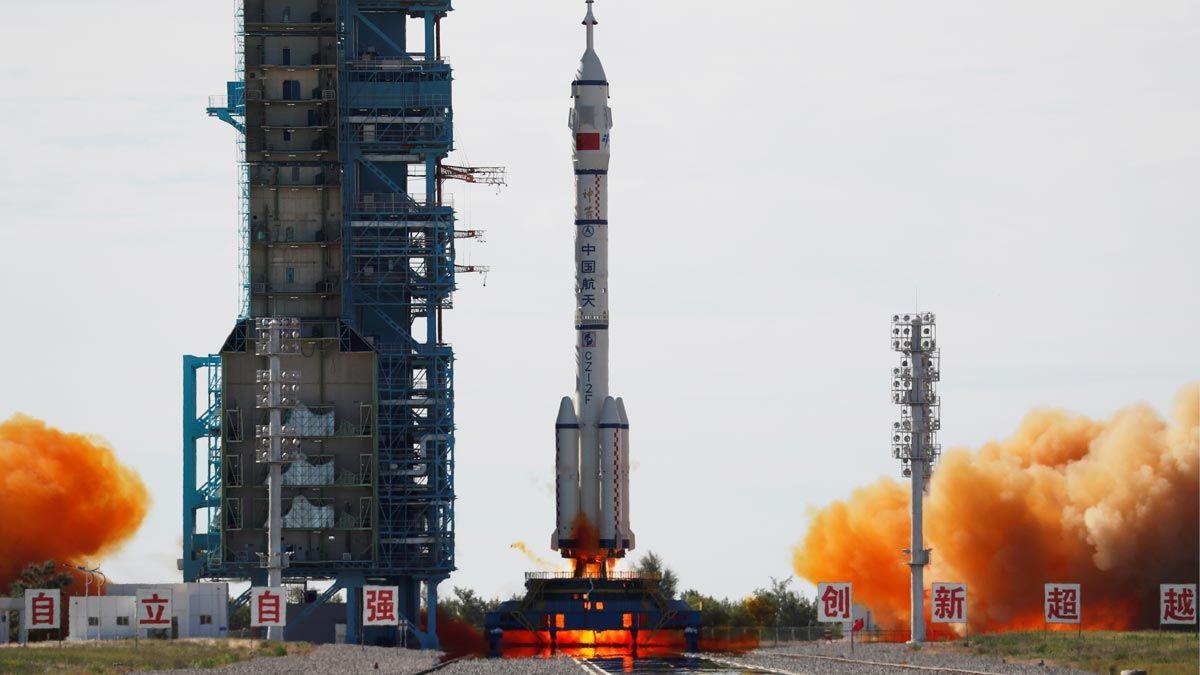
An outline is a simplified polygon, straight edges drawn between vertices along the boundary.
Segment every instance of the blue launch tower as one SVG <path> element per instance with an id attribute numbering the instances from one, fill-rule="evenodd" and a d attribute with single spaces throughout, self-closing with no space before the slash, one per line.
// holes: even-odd
<path id="1" fill-rule="evenodd" d="M 183 574 L 185 579 L 265 579 L 261 553 L 267 550 L 265 466 L 255 461 L 255 430 L 265 414 L 254 405 L 255 373 L 265 361 L 255 353 L 254 319 L 271 316 L 300 318 L 302 351 L 285 365 L 301 374 L 299 404 L 285 421 L 300 434 L 300 458 L 283 475 L 283 546 L 290 559 L 284 581 L 332 580 L 329 589 L 289 620 L 289 631 L 323 602 L 344 591 L 347 602 L 347 642 L 359 641 L 360 587 L 377 583 L 400 586 L 400 610 L 410 627 L 409 640 L 433 648 L 438 585 L 455 569 L 453 349 L 443 340 L 442 321 L 457 279 L 455 239 L 476 233 L 455 231 L 455 211 L 442 194 L 442 179 L 462 176 L 461 168 L 442 165 L 454 142 L 450 67 L 441 54 L 441 24 L 452 8 L 450 0 L 242 0 L 237 12 L 236 78 L 209 104 L 208 113 L 235 127 L 239 152 L 240 284 L 238 319 L 217 354 L 183 357 Z"/>

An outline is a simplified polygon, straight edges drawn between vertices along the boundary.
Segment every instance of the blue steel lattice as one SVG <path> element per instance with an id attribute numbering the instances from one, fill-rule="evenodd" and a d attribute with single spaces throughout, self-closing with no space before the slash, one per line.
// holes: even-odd
<path id="1" fill-rule="evenodd" d="M 451 70 L 437 51 L 437 21 L 451 8 L 449 2 L 343 0 L 347 31 L 341 42 L 339 95 L 340 145 L 344 170 L 344 319 L 374 342 L 378 355 L 378 466 L 377 479 L 378 567 L 393 574 L 425 581 L 434 586 L 454 569 L 453 412 L 453 351 L 440 340 L 441 312 L 451 306 L 450 297 L 455 288 L 454 210 L 442 201 L 437 178 L 439 164 L 452 148 Z M 408 50 L 409 36 L 402 28 L 410 18 L 424 22 L 424 47 L 419 51 Z"/>
<path id="2" fill-rule="evenodd" d="M 336 25 L 338 167 L 327 166 L 319 185 L 340 187 L 342 271 L 340 289 L 342 350 L 365 337 L 377 354 L 375 510 L 374 560 L 341 561 L 302 571 L 305 577 L 335 579 L 335 588 L 347 589 L 347 640 L 356 641 L 358 633 L 355 589 L 367 580 L 386 580 L 401 587 L 400 611 L 416 623 L 423 589 L 429 610 L 426 630 L 413 629 L 423 646 L 435 646 L 437 584 L 454 570 L 454 460 L 453 351 L 441 338 L 441 317 L 455 288 L 455 213 L 442 199 L 438 177 L 441 162 L 453 147 L 452 73 L 440 54 L 439 22 L 452 8 L 448 0 L 336 0 L 336 18 L 296 28 L 314 34 L 332 33 Z M 261 573 L 252 562 L 223 560 L 221 536 L 222 461 L 220 357 L 185 357 L 184 464 L 184 578 L 254 578 Z M 257 36 L 293 29 L 272 24 L 259 12 L 251 17 L 239 6 L 235 81 L 229 84 L 227 95 L 211 101 L 207 112 L 238 129 L 240 317 L 224 351 L 240 354 L 245 344 L 245 319 L 265 309 L 251 305 L 272 294 L 268 284 L 250 282 L 250 189 L 275 184 L 260 165 L 279 164 L 263 157 L 263 138 L 246 138 L 247 127 L 262 128 L 261 120 L 247 125 L 247 103 L 259 110 L 266 98 L 261 86 L 247 91 L 245 38 L 249 27 Z M 209 405 L 203 413 L 196 411 L 196 376 L 199 368 L 208 368 Z M 206 474 L 200 484 L 195 446 L 199 438 L 207 438 Z M 203 512 L 209 522 L 206 532 L 197 532 L 197 516 Z M 323 91 L 318 111 L 335 108 Z M 335 121 L 322 111 L 315 122 L 326 127 Z M 421 26 L 410 37 L 408 25 Z M 422 37 L 421 48 L 408 47 Z"/>
<path id="3" fill-rule="evenodd" d="M 219 564 L 221 512 L 220 506 L 221 488 L 221 401 L 220 358 L 217 354 L 204 357 L 190 356 L 183 357 L 183 537 L 183 574 L 185 582 L 193 582 L 206 575 L 210 563 L 214 558 Z M 198 383 L 205 382 L 206 391 L 205 408 L 198 409 Z M 203 440 L 204 466 L 203 483 L 199 472 L 200 464 L 198 444 Z M 205 532 L 198 531 L 197 524 L 202 515 L 207 518 Z"/>

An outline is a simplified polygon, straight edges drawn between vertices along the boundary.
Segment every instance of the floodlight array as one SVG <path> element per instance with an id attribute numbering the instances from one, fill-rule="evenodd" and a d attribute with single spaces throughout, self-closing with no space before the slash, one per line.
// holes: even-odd
<path id="1" fill-rule="evenodd" d="M 256 395 L 256 407 L 269 409 L 274 408 L 295 408 L 299 406 L 299 391 L 300 371 L 285 371 L 259 370 L 256 374 L 256 381 L 258 385 L 258 391 Z"/>
<path id="2" fill-rule="evenodd" d="M 281 424 L 282 410 L 300 407 L 300 389 L 301 373 L 297 370 L 283 370 L 280 366 L 281 357 L 300 355 L 300 323 L 298 318 L 274 317 L 255 318 L 255 351 L 257 355 L 269 357 L 270 368 L 256 371 L 256 407 L 270 411 L 270 424 L 256 425 L 255 457 L 259 463 L 279 464 L 292 462 L 300 457 L 300 433 L 298 427 Z"/>
<path id="3" fill-rule="evenodd" d="M 300 351 L 300 323 L 298 318 L 270 317 L 260 317 L 255 320 L 255 351 L 258 356 L 279 356 L 298 355 Z"/>
<path id="4" fill-rule="evenodd" d="M 278 434 L 271 434 L 271 425 L 256 425 L 256 460 L 261 463 L 267 463 L 271 461 L 272 439 L 277 436 L 280 442 L 280 462 L 290 462 L 300 458 L 300 446 L 301 442 L 299 429 L 292 425 L 284 425 Z"/>
<path id="5" fill-rule="evenodd" d="M 255 553 L 259 560 L 259 566 L 264 569 L 271 570 L 281 570 L 289 568 L 293 552 L 289 551 L 282 551 L 275 554 L 259 552 Z"/>
<path id="6" fill-rule="evenodd" d="M 940 407 L 936 384 L 940 380 L 939 353 L 937 345 L 935 316 L 931 312 L 892 315 L 891 340 L 892 349 L 901 354 L 900 366 L 892 369 L 892 402 L 900 406 L 900 420 L 892 424 L 892 456 L 901 461 L 903 476 L 911 476 L 911 461 L 923 461 L 932 465 L 941 453 L 936 433 L 940 430 Z"/>

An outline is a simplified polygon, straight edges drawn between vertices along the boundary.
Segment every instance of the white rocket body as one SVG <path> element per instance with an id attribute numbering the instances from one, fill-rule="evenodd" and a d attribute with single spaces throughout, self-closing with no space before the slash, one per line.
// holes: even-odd
<path id="1" fill-rule="evenodd" d="M 588 0 L 588 12 L 583 24 L 587 27 L 587 47 L 571 90 L 574 103 L 569 123 L 574 139 L 573 162 L 576 176 L 575 259 L 577 383 L 574 405 L 576 435 L 563 433 L 564 410 L 560 408 L 557 456 L 557 526 L 551 545 L 568 557 L 579 545 L 577 527 L 585 521 L 598 532 L 600 550 L 619 556 L 633 547 L 628 514 L 628 421 L 622 406 L 609 396 L 608 205 L 607 191 L 612 113 L 608 105 L 609 91 L 604 69 L 594 49 L 595 20 L 591 7 L 593 0 Z M 578 437 L 577 447 L 570 448 L 571 438 Z M 576 483 L 571 480 L 572 473 L 579 475 Z"/>

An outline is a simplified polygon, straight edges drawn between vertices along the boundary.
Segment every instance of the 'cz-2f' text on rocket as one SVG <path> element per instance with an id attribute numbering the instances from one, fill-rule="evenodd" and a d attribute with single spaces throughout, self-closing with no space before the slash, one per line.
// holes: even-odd
<path id="1" fill-rule="evenodd" d="M 575 399 L 563 397 L 556 423 L 556 461 L 557 523 L 551 546 L 568 558 L 593 557 L 600 558 L 621 557 L 636 544 L 629 525 L 629 425 L 623 401 L 608 394 L 609 336 L 607 189 L 612 119 L 607 78 L 593 45 L 596 22 L 592 9 L 593 0 L 587 0 L 588 10 L 584 22 L 587 32 L 587 47 L 571 90 L 574 101 L 569 123 L 574 139 L 574 166 L 576 178 L 575 247 L 576 283 L 577 383 Z"/>

